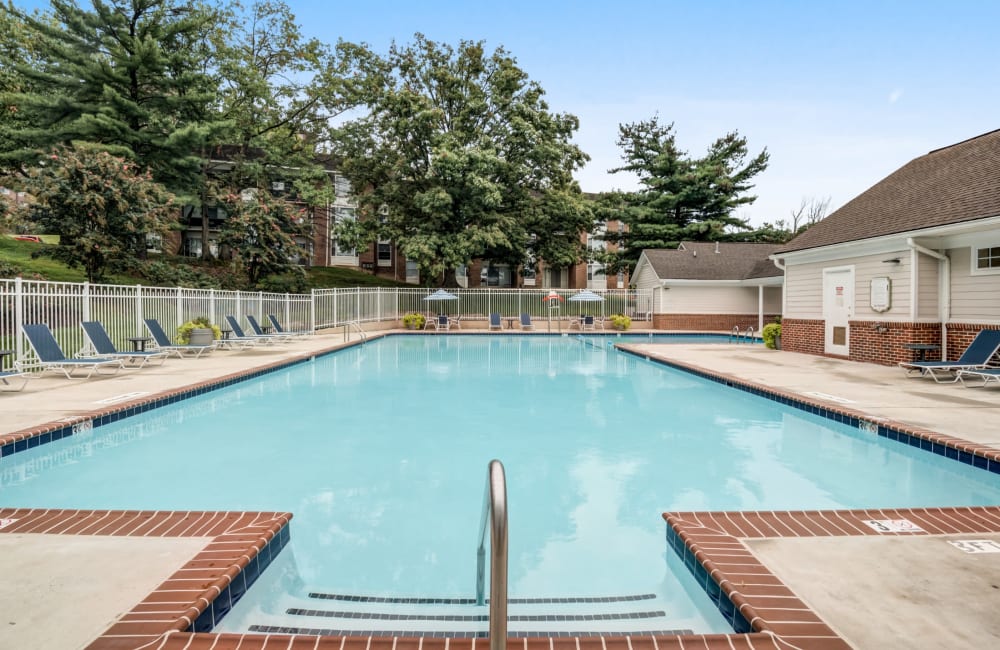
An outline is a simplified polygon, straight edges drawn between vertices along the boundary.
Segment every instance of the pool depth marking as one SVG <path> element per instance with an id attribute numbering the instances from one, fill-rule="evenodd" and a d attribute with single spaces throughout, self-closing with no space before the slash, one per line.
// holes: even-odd
<path id="1" fill-rule="evenodd" d="M 882 520 L 863 520 L 863 523 L 879 533 L 924 533 L 925 531 L 908 519 L 884 519 Z"/>
<path id="2" fill-rule="evenodd" d="M 1000 553 L 1000 542 L 995 540 L 983 539 L 978 540 L 947 540 L 949 544 L 960 550 L 970 554 L 989 553 Z"/>

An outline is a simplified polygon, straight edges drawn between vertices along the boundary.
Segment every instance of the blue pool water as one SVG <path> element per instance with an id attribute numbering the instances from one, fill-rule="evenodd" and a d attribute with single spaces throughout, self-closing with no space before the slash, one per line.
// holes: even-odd
<path id="1" fill-rule="evenodd" d="M 311 591 L 377 595 L 471 597 L 475 581 L 475 550 L 487 462 L 494 457 L 504 461 L 508 482 L 511 596 L 605 596 L 652 593 L 674 627 L 705 632 L 729 630 L 666 547 L 663 511 L 1000 505 L 1000 476 L 613 350 L 602 337 L 494 336 L 393 336 L 327 356 L 0 460 L 0 506 L 81 508 L 293 511 L 292 544 L 222 625 L 240 630 Z"/>

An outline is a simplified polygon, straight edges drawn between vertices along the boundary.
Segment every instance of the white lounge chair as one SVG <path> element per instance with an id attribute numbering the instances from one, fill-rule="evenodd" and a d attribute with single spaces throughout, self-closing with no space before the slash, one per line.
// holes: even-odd
<path id="1" fill-rule="evenodd" d="M 981 330 L 965 350 L 958 360 L 953 362 L 941 361 L 925 361 L 899 362 L 899 366 L 907 369 L 907 374 L 917 373 L 922 377 L 929 376 L 939 383 L 947 383 L 959 381 L 959 370 L 978 370 L 987 368 L 992 358 L 1000 348 L 1000 330 Z"/>
<path id="2" fill-rule="evenodd" d="M 43 372 L 50 370 L 57 372 L 61 372 L 68 378 L 72 377 L 73 372 L 78 369 L 89 369 L 86 379 L 95 373 L 99 373 L 101 368 L 113 369 L 115 375 L 123 366 L 123 359 L 104 357 L 69 358 L 67 359 L 47 324 L 27 324 L 22 326 L 22 330 L 37 358 L 37 364 L 41 367 Z"/>

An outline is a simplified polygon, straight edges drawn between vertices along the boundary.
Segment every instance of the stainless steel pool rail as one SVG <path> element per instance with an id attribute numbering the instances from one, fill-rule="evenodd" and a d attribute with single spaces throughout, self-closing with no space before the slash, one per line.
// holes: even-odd
<path id="1" fill-rule="evenodd" d="M 363 343 L 367 341 L 367 336 L 365 331 L 360 325 L 358 321 L 353 320 L 351 321 L 346 321 L 344 324 L 344 341 L 347 342 L 349 334 L 349 330 L 353 328 L 360 334 Z"/>
<path id="2" fill-rule="evenodd" d="M 507 609 L 508 599 L 507 586 L 508 570 L 507 507 L 505 473 L 502 463 L 495 459 L 489 462 L 480 527 L 477 554 L 477 572 L 476 601 L 478 605 L 484 605 L 485 579 L 485 549 L 487 524 L 490 528 L 490 595 L 489 628 L 490 650 L 507 650 Z"/>

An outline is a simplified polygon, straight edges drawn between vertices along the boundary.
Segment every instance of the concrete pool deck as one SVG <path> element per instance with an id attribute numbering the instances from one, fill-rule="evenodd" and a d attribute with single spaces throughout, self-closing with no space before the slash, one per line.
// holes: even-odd
<path id="1" fill-rule="evenodd" d="M 724 520 L 718 513 L 671 513 L 676 528 L 702 562 L 708 560 L 748 605 L 765 623 L 766 634 L 701 636 L 686 640 L 657 639 L 655 647 L 754 648 L 800 648 L 1000 647 L 1000 626 L 989 613 L 1000 611 L 1000 552 L 969 553 L 948 542 L 976 540 L 1000 544 L 1000 508 L 836 513 L 778 513 L 779 525 L 741 513 L 742 522 Z M 801 396 L 804 401 L 841 407 L 1000 449 L 1000 388 L 977 389 L 907 378 L 901 369 L 743 346 L 710 344 L 641 344 L 625 346 L 634 353 L 697 368 Z M 121 406 L 122 400 L 141 399 L 299 359 L 345 344 L 339 331 L 244 353 L 219 351 L 201 359 L 170 359 L 163 365 L 88 380 L 51 377 L 31 380 L 23 392 L 0 394 L 0 436 Z M 4 580 L 0 585 L 0 602 L 9 621 L 31 621 L 41 605 L 38 600 L 17 594 L 39 594 L 58 587 L 58 576 L 32 569 L 34 546 L 9 540 L 23 534 L 1 524 Z M 262 640 L 236 635 L 190 635 L 172 632 L 155 648 L 261 648 Z M 159 537 L 165 561 L 135 574 L 140 588 L 166 581 L 176 565 L 174 553 L 191 556 L 191 538 Z M 87 599 L 46 597 L 47 607 L 71 608 L 73 617 L 103 625 L 110 611 Z M 73 554 L 94 538 L 66 532 L 43 536 L 48 552 Z M 924 532 L 881 535 L 857 522 L 904 519 L 912 521 Z M 111 542 L 101 556 L 100 545 L 85 547 L 99 555 L 89 560 L 95 567 L 116 567 L 122 549 Z M 45 647 L 87 648 L 91 628 L 45 642 Z M 639 639 L 619 643 L 611 639 L 583 639 L 573 647 L 636 648 Z M 751 566 L 752 581 L 793 594 L 756 594 L 740 568 Z M 276 647 L 328 647 L 301 637 L 294 643 L 279 635 Z M 140 647 L 106 635 L 93 648 Z M 390 638 L 377 641 L 361 639 L 358 648 L 400 647 Z M 474 640 L 451 641 L 450 650 L 476 647 Z M 426 650 L 446 647 L 429 638 L 420 644 Z M 121 596 L 117 584 L 108 581 L 106 593 Z M 790 599 L 767 608 L 766 599 Z M 743 557 L 728 566 L 725 557 Z M 11 516 L 9 511 L 0 510 L 0 519 Z M 992 548 L 986 543 L 967 548 Z M 807 609 L 789 606 L 794 600 Z"/>

